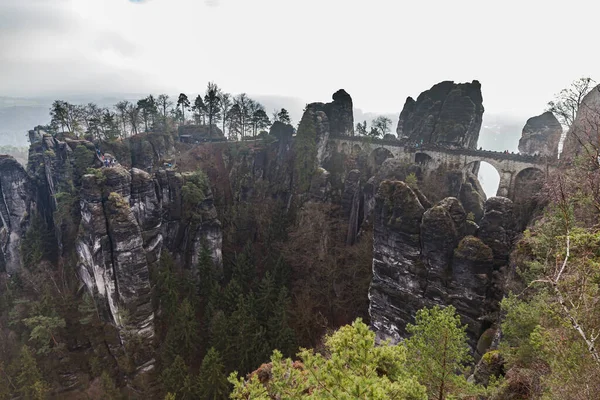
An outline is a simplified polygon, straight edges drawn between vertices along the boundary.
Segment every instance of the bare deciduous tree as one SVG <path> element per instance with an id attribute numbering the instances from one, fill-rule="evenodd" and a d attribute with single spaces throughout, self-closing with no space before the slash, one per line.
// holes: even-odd
<path id="1" fill-rule="evenodd" d="M 586 94 L 593 88 L 595 81 L 588 77 L 582 77 L 572 83 L 570 87 L 562 90 L 561 92 L 555 95 L 555 100 L 549 102 L 548 105 L 547 111 L 551 111 L 563 125 L 567 128 L 571 126 L 575 119 L 578 111 Z"/>

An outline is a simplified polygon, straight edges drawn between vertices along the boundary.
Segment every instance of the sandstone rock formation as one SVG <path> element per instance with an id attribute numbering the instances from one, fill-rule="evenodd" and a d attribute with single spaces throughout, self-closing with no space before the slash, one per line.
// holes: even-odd
<path id="1" fill-rule="evenodd" d="M 476 175 L 467 171 L 465 179 L 460 188 L 459 198 L 466 211 L 473 213 L 474 221 L 478 221 L 483 217 L 484 205 L 487 197 Z"/>
<path id="2" fill-rule="evenodd" d="M 198 263 L 197 256 L 204 240 L 212 251 L 214 259 L 218 264 L 221 260 L 220 248 L 221 244 L 220 226 L 208 187 L 206 200 L 199 207 L 202 214 L 201 222 L 197 224 L 186 221 L 182 211 L 181 189 L 186 180 L 186 175 L 171 171 L 159 173 L 158 179 L 154 179 L 150 174 L 135 168 L 130 171 L 121 166 L 101 169 L 101 175 L 84 174 L 82 182 L 80 235 L 76 245 L 79 261 L 78 266 L 80 277 L 94 297 L 99 308 L 107 320 L 113 320 L 119 327 L 123 326 L 123 314 L 128 313 L 128 323 L 144 341 L 150 341 L 154 332 L 153 320 L 154 315 L 151 303 L 149 273 L 150 266 L 158 261 L 161 251 L 170 250 L 182 264 L 191 270 Z"/>
<path id="3" fill-rule="evenodd" d="M 325 111 L 329 117 L 330 123 L 331 133 L 335 135 L 342 135 L 353 136 L 354 132 L 353 103 L 351 97 L 344 89 L 340 89 L 332 95 L 333 102 L 327 104 Z"/>
<path id="4" fill-rule="evenodd" d="M 477 178 L 473 173 L 454 170 L 448 170 L 432 171 L 428 170 L 426 166 L 413 164 L 408 164 L 402 160 L 390 158 L 384 160 L 374 177 L 373 182 L 374 186 L 370 188 L 369 196 L 374 195 L 377 187 L 384 180 L 405 180 L 408 175 L 413 174 L 419 179 L 419 189 L 417 193 L 422 193 L 427 198 L 434 199 L 438 199 L 446 197 L 455 197 L 460 200 L 466 212 L 474 214 L 474 221 L 479 221 L 483 215 L 483 208 L 486 196 L 480 183 Z"/>
<path id="5" fill-rule="evenodd" d="M 57 257 L 69 257 L 75 255 L 78 274 L 95 301 L 100 315 L 106 322 L 112 322 L 119 329 L 123 329 L 127 318 L 127 330 L 138 335 L 144 347 L 152 346 L 154 312 L 151 302 L 149 268 L 157 263 L 162 251 L 170 251 L 179 265 L 193 271 L 198 263 L 198 256 L 203 245 L 207 245 L 216 264 L 221 264 L 221 227 L 208 183 L 199 182 L 195 174 L 159 169 L 157 161 L 169 155 L 173 142 L 166 136 L 156 135 L 150 140 L 137 140 L 126 145 L 131 155 L 127 161 L 156 172 L 150 173 L 140 169 L 119 164 L 109 168 L 93 168 L 101 165 L 94 144 L 86 141 L 69 139 L 62 141 L 45 134 L 31 145 L 27 172 L 11 157 L 0 157 L 0 188 L 3 199 L 0 203 L 0 241 L 5 269 L 11 274 L 21 267 L 19 249 L 27 230 L 30 214 L 39 215 L 55 235 L 47 240 L 56 240 Z M 196 205 L 184 203 L 183 186 L 194 183 L 202 192 L 202 199 Z M 147 356 L 136 359 L 136 372 L 146 372 L 154 367 L 149 350 Z M 115 345 L 110 351 L 119 352 L 119 345 Z M 147 151 L 151 153 L 142 161 Z"/>
<path id="6" fill-rule="evenodd" d="M 327 142 L 330 135 L 341 135 L 352 136 L 354 133 L 354 124 L 352 98 L 345 90 L 341 89 L 333 94 L 333 101 L 329 103 L 323 103 L 317 102 L 308 104 L 300 123 L 298 130 L 299 135 L 303 132 L 315 130 L 315 138 L 317 150 L 317 157 L 318 165 L 321 165 L 326 157 Z M 309 122 L 314 126 L 308 127 Z"/>
<path id="7" fill-rule="evenodd" d="M 31 202 L 33 198 L 32 186 L 29 177 L 22 166 L 13 158 L 9 156 L 0 156 L 0 190 L 2 194 L 0 201 L 0 220 L 1 224 L 0 233 L 0 245 L 2 256 L 0 266 L 0 270 L 5 270 L 11 274 L 19 270 L 21 266 L 20 246 L 21 240 L 27 229 L 28 225 L 28 218 Z"/>
<path id="8" fill-rule="evenodd" d="M 476 148 L 484 110 L 480 84 L 477 80 L 470 83 L 455 84 L 451 81 L 445 81 L 435 85 L 430 89 L 420 94 L 416 101 L 412 98 L 408 97 L 401 113 L 396 131 L 399 139 L 404 139 L 414 143 L 451 145 L 466 148 Z"/>
<path id="9" fill-rule="evenodd" d="M 360 171 L 355 169 L 350 171 L 347 176 L 344 183 L 344 190 L 342 196 L 341 203 L 344 216 L 348 221 L 348 231 L 346 237 L 346 245 L 352 245 L 356 242 L 356 238 L 359 231 L 360 223 L 362 222 L 361 213 L 362 197 L 361 188 Z"/>
<path id="10" fill-rule="evenodd" d="M 556 118 L 553 113 L 548 111 L 540 115 L 528 119 L 523 129 L 518 148 L 522 154 L 533 155 L 537 155 L 549 157 L 557 157 L 558 153 L 558 146 L 562 133 L 562 127 L 560 123 Z"/>
<path id="11" fill-rule="evenodd" d="M 566 136 L 561 155 L 561 159 L 571 160 L 582 154 L 583 146 L 588 143 L 598 147 L 599 141 L 597 131 L 600 124 L 600 85 L 598 85 L 585 96 L 582 101 L 575 119 L 568 131 Z"/>
<path id="12" fill-rule="evenodd" d="M 412 322 L 417 310 L 435 305 L 454 305 L 464 323 L 468 324 L 467 331 L 471 345 L 474 349 L 478 338 L 489 326 L 493 314 L 498 308 L 498 278 L 495 272 L 501 264 L 505 265 L 510 249 L 507 245 L 512 241 L 511 201 L 503 198 L 491 198 L 486 203 L 481 228 L 473 236 L 462 205 L 456 198 L 446 198 L 429 208 L 424 207 L 416 192 L 403 182 L 386 180 L 381 183 L 375 198 L 374 221 L 373 278 L 369 295 L 372 326 L 381 339 L 388 338 L 399 340 L 405 333 L 406 324 Z"/>

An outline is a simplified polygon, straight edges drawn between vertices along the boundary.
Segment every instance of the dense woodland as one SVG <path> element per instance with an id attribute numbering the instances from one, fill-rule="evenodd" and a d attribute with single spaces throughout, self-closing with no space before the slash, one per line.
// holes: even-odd
<path id="1" fill-rule="evenodd" d="M 600 399 L 600 357 L 594 343 L 600 334 L 600 263 L 598 221 L 600 210 L 600 147 L 597 140 L 600 112 L 591 115 L 587 131 L 573 131 L 586 150 L 569 165 L 556 170 L 541 195 L 546 206 L 540 218 L 531 223 L 515 245 L 508 279 L 510 291 L 502 302 L 501 339 L 497 348 L 474 360 L 464 328 L 453 307 L 422 309 L 408 328 L 409 338 L 395 346 L 381 345 L 368 327 L 368 289 L 371 279 L 372 227 L 365 227 L 357 244 L 346 246 L 347 223 L 341 217 L 338 205 L 321 202 L 289 209 L 283 201 L 267 196 L 266 188 L 258 188 L 251 200 L 216 205 L 223 225 L 223 265 L 214 265 L 207 247 L 203 246 L 196 271 L 185 270 L 164 251 L 156 268 L 150 271 L 157 332 L 152 348 L 145 348 L 125 331 L 126 348 L 117 359 L 106 361 L 115 327 L 102 321 L 92 300 L 78 281 L 73 254 L 57 263 L 58 256 L 48 222 L 34 215 L 21 249 L 25 269 L 11 276 L 0 273 L 0 399 L 70 398 L 67 394 L 53 393 L 53 383 L 61 379 L 67 363 L 90 373 L 88 398 L 243 399 L 441 399 L 462 398 L 515 399 Z M 257 136 L 275 121 L 291 124 L 287 111 L 281 108 L 270 119 L 261 105 L 242 94 L 232 98 L 210 82 L 205 95 L 196 97 L 192 105 L 183 93 L 174 104 L 166 95 L 119 103 L 111 110 L 56 101 L 51 108 L 52 125 L 43 128 L 49 132 L 86 136 L 108 142 L 149 131 L 174 133 L 175 126 L 193 123 L 210 127 L 232 139 Z M 548 106 L 568 126 L 572 124 L 583 95 L 591 90 L 591 80 L 579 80 Z M 146 352 L 154 353 L 157 363 L 152 384 L 141 384 L 147 391 L 132 394 L 123 389 L 136 359 Z M 77 235 L 78 192 L 64 189 L 54 219 L 67 233 Z M 194 222 L 193 205 L 202 200 L 209 178 L 199 169 L 186 183 L 183 190 L 185 217 Z M 368 131 L 366 122 L 357 124 L 358 134 L 380 136 L 389 133 L 391 121 L 379 117 Z M 88 172 L 94 153 L 83 148 L 75 153 L 75 180 Z M 468 378 L 479 370 L 491 371 L 483 383 Z M 313 144 L 300 132 L 300 144 L 312 151 Z M 307 182 L 299 178 L 297 190 L 307 190 Z M 301 152 L 293 167 L 302 169 Z M 94 352 L 82 350 L 91 342 Z M 410 185 L 417 185 L 412 174 Z"/>

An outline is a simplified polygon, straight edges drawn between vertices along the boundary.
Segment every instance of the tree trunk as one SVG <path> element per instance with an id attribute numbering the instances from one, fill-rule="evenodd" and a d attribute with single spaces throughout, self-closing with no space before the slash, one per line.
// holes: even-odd
<path id="1" fill-rule="evenodd" d="M 212 108 L 210 108 L 209 111 L 209 140 L 212 139 L 212 121 L 213 117 Z"/>

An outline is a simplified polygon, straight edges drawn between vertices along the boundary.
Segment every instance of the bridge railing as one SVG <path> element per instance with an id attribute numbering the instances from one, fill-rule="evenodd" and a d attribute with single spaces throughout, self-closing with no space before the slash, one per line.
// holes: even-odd
<path id="1" fill-rule="evenodd" d="M 509 160 L 516 161 L 539 164 L 546 163 L 554 163 L 557 159 L 544 156 L 538 156 L 510 153 L 506 153 L 497 151 L 462 148 L 458 148 L 450 145 L 434 144 L 420 144 L 398 139 L 392 140 L 388 139 L 370 138 L 357 136 L 329 135 L 330 139 L 346 140 L 356 142 L 377 144 L 398 147 L 404 147 L 405 151 L 409 152 L 430 151 L 436 151 L 453 154 L 495 159 L 500 160 Z"/>

